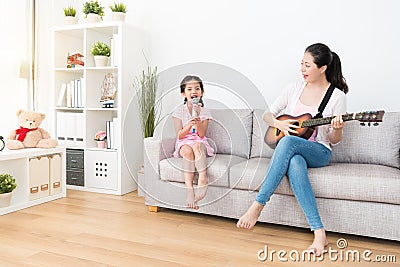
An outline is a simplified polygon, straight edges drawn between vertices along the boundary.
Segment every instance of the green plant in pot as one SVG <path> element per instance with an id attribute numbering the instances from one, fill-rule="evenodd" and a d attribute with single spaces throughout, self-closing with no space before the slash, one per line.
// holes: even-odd
<path id="1" fill-rule="evenodd" d="M 111 5 L 110 8 L 112 11 L 112 20 L 115 21 L 124 21 L 126 16 L 126 5 L 123 3 L 118 3 L 114 2 L 114 5 Z"/>
<path id="2" fill-rule="evenodd" d="M 2 173 L 1 175 L 0 173 L 0 207 L 5 207 L 10 205 L 11 197 L 12 192 L 17 186 L 15 179 L 12 175 L 6 173 Z"/>
<path id="3" fill-rule="evenodd" d="M 136 91 L 137 98 L 143 136 L 145 138 L 154 136 L 154 131 L 156 127 L 160 121 L 161 105 L 161 101 L 157 99 L 157 67 L 152 68 L 148 67 L 146 72 L 143 70 L 141 74 L 135 78 L 133 85 Z"/>
<path id="4" fill-rule="evenodd" d="M 67 6 L 69 7 L 63 9 L 65 17 L 65 19 L 64 17 L 65 24 L 69 25 L 72 24 L 76 24 L 78 22 L 78 18 L 76 16 L 76 9 L 74 7 L 70 6 Z"/>
<path id="5" fill-rule="evenodd" d="M 76 9 L 74 7 L 68 6 L 70 7 L 64 8 L 64 15 L 66 16 L 75 17 L 76 15 Z"/>
<path id="6" fill-rule="evenodd" d="M 100 41 L 98 41 L 92 46 L 91 51 L 91 53 L 94 57 L 95 62 L 95 66 L 98 67 L 107 66 L 108 62 L 108 59 L 110 55 L 110 46 Z"/>
<path id="7" fill-rule="evenodd" d="M 85 17 L 89 23 L 93 22 L 97 22 L 101 21 L 104 15 L 104 7 L 100 5 L 98 1 L 96 0 L 92 0 L 88 2 L 85 2 L 84 5 L 83 12 L 85 15 Z"/>

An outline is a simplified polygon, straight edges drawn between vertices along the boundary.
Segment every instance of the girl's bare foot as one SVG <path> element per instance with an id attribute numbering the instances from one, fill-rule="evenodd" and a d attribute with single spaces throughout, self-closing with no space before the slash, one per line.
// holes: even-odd
<path id="1" fill-rule="evenodd" d="M 195 198 L 195 202 L 197 202 L 204 198 L 207 192 L 208 186 L 208 178 L 206 177 L 199 177 L 198 182 Z"/>
<path id="2" fill-rule="evenodd" d="M 194 189 L 193 187 L 187 187 L 186 198 L 186 204 L 187 208 L 198 209 L 198 208 L 197 204 L 195 200 Z"/>
<path id="3" fill-rule="evenodd" d="M 261 212 L 264 207 L 264 206 L 259 203 L 255 201 L 254 201 L 250 208 L 247 211 L 239 220 L 237 223 L 237 227 L 239 228 L 250 229 L 255 225 L 258 220 L 258 216 L 259 217 Z"/>
<path id="4" fill-rule="evenodd" d="M 321 256 L 326 245 L 327 247 L 328 243 L 326 236 L 325 231 L 323 228 L 314 231 L 314 240 L 312 244 L 308 247 L 308 250 L 311 251 L 317 255 L 315 256 Z"/>

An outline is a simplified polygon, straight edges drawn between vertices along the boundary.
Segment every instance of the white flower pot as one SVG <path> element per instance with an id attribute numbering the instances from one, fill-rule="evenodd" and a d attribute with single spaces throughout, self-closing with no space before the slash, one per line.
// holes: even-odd
<path id="1" fill-rule="evenodd" d="M 101 17 L 98 14 L 90 13 L 88 15 L 87 13 L 86 22 L 89 23 L 96 23 L 101 21 Z"/>
<path id="2" fill-rule="evenodd" d="M 78 22 L 78 17 L 66 16 L 64 18 L 65 25 L 70 25 L 77 24 Z"/>
<path id="3" fill-rule="evenodd" d="M 115 21 L 125 21 L 126 13 L 120 12 L 112 12 L 112 20 Z"/>
<path id="4" fill-rule="evenodd" d="M 94 56 L 95 66 L 98 67 L 102 67 L 107 66 L 108 62 L 108 57 L 106 56 Z"/>
<path id="5" fill-rule="evenodd" d="M 11 202 L 12 192 L 8 192 L 10 193 L 6 193 L 0 194 L 0 208 L 9 206 Z"/>

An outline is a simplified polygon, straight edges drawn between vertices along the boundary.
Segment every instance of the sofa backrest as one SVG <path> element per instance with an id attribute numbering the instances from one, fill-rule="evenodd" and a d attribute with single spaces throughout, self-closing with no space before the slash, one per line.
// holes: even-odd
<path id="1" fill-rule="evenodd" d="M 268 157 L 268 158 L 272 157 L 274 150 L 265 144 L 264 140 L 264 136 L 268 128 L 268 126 L 264 120 L 263 121 L 262 116 L 265 110 L 257 109 L 255 109 L 253 113 L 253 128 L 251 148 L 251 152 L 250 156 L 251 158 L 256 157 Z"/>
<path id="2" fill-rule="evenodd" d="M 386 112 L 383 118 L 383 122 L 378 125 L 380 126 L 362 126 L 356 121 L 347 122 L 343 134 L 344 136 L 342 141 L 333 147 L 332 159 L 331 162 L 360 163 L 369 164 L 377 164 L 400 168 L 400 112 Z"/>
<path id="3" fill-rule="evenodd" d="M 209 141 L 210 145 L 216 148 L 216 153 L 223 154 L 230 154 L 246 158 L 249 158 L 251 143 L 251 136 L 253 120 L 252 110 L 248 109 L 211 109 L 210 111 L 213 118 L 209 124 L 208 130 L 206 135 Z"/>

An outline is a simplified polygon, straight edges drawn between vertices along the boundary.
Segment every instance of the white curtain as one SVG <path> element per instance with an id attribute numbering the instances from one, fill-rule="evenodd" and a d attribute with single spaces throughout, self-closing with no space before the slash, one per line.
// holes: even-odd
<path id="1" fill-rule="evenodd" d="M 0 89 L 1 97 L 0 112 L 1 116 L 0 131 L 0 135 L 6 138 L 10 132 L 18 127 L 18 123 L 16 113 L 17 109 L 33 109 L 33 82 L 32 78 L 33 47 L 33 8 L 34 0 L 18 0 L 16 1 L 7 1 L 8 10 L 19 10 L 17 15 L 13 12 L 2 12 L 2 16 L 0 16 L 0 33 L 1 35 L 0 48 L 1 53 L 0 58 Z"/>

